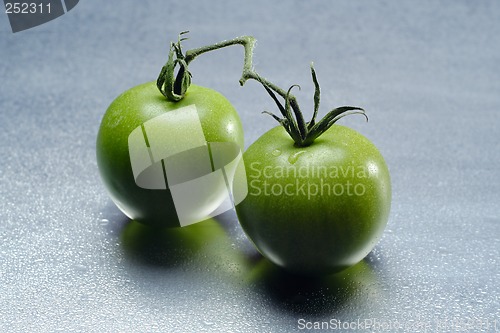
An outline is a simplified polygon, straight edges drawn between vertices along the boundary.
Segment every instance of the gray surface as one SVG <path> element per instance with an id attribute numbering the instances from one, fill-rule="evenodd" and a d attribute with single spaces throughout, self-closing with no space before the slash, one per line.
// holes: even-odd
<path id="1" fill-rule="evenodd" d="M 496 1 L 388 1 L 277 1 L 230 1 L 198 4 L 167 1 L 120 1 L 112 2 L 83 1 L 69 13 L 45 25 L 17 34 L 11 34 L 6 15 L 0 13 L 0 332 L 54 331 L 117 332 L 290 332 L 298 330 L 298 319 L 327 321 L 334 319 L 348 322 L 367 319 L 404 325 L 400 331 L 451 331 L 462 328 L 472 331 L 499 331 L 500 167 L 498 116 L 500 108 L 500 3 Z M 167 43 L 185 28 L 192 31 L 186 47 L 194 47 L 245 34 L 253 34 L 259 41 L 255 56 L 257 71 L 283 87 L 299 82 L 304 89 L 297 95 L 304 109 L 313 102 L 308 63 L 314 59 L 323 93 L 322 111 L 343 104 L 361 105 L 369 111 L 370 120 L 367 124 L 357 117 L 341 120 L 370 138 L 380 148 L 391 170 L 393 185 L 393 209 L 383 238 L 368 258 L 349 272 L 313 283 L 284 275 L 254 253 L 232 214 L 227 214 L 218 222 L 200 224 L 193 229 L 152 233 L 129 221 L 114 207 L 100 181 L 95 160 L 95 139 L 101 118 L 109 103 L 123 90 L 154 78 L 166 59 Z M 259 113 L 273 108 L 273 103 L 255 82 L 238 87 L 243 52 L 236 47 L 196 59 L 191 68 L 196 83 L 220 90 L 234 103 L 244 122 L 247 144 L 276 124 Z"/>

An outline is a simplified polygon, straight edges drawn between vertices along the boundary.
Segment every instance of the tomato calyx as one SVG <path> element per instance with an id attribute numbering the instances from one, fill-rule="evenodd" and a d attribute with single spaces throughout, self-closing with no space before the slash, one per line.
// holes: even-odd
<path id="1" fill-rule="evenodd" d="M 188 64 L 182 51 L 181 42 L 187 39 L 187 37 L 181 37 L 189 32 L 188 31 L 184 31 L 179 34 L 178 41 L 171 43 L 167 63 L 162 68 L 157 80 L 157 86 L 161 93 L 170 101 L 178 101 L 183 98 L 191 83 L 191 78 L 192 76 L 188 69 Z M 178 66 L 177 76 L 175 75 L 175 71 Z"/>
<path id="2" fill-rule="evenodd" d="M 184 31 L 179 34 L 177 42 L 172 42 L 170 45 L 169 55 L 166 64 L 163 66 L 157 79 L 157 87 L 166 98 L 171 101 L 179 101 L 184 97 L 191 83 L 192 75 L 188 69 L 190 62 L 200 55 L 207 52 L 234 45 L 242 45 L 245 49 L 243 73 L 239 81 L 242 86 L 250 78 L 255 78 L 252 69 L 252 59 L 254 46 L 256 41 L 254 37 L 250 36 L 244 36 L 193 49 L 183 52 L 181 43 L 189 38 L 183 37 L 190 31 Z M 178 70 L 176 75 L 175 73 L 176 67 Z"/>
<path id="3" fill-rule="evenodd" d="M 304 118 L 299 106 L 291 92 L 294 87 L 301 89 L 299 85 L 293 85 L 289 88 L 284 97 L 285 105 L 280 102 L 274 92 L 277 89 L 271 89 L 266 82 L 261 81 L 261 83 L 271 97 L 275 102 L 283 118 L 279 117 L 273 113 L 266 111 L 262 112 L 271 116 L 282 125 L 298 147 L 305 147 L 310 145 L 336 122 L 345 116 L 353 114 L 362 114 L 368 122 L 368 118 L 363 108 L 351 106 L 343 106 L 335 108 L 326 114 L 323 118 L 316 122 L 316 118 L 318 113 L 320 102 L 320 88 L 314 67 L 311 62 L 311 73 L 313 82 L 315 87 L 314 100 L 314 109 L 312 118 L 309 122 L 305 122 Z"/>

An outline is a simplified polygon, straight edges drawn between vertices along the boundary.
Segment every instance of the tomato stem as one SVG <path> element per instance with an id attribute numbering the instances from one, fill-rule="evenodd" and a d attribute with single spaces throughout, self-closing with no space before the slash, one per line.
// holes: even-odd
<path id="1" fill-rule="evenodd" d="M 296 85 L 292 85 L 284 97 L 285 101 L 284 107 L 277 98 L 272 90 L 267 87 L 265 82 L 261 82 L 264 86 L 269 94 L 275 102 L 283 117 L 283 119 L 267 111 L 264 113 L 269 114 L 281 124 L 290 135 L 294 141 L 296 146 L 303 147 L 311 145 L 316 139 L 326 131 L 337 121 L 347 115 L 354 114 L 361 114 L 368 120 L 365 111 L 361 107 L 345 106 L 339 107 L 332 110 L 328 113 L 320 120 L 316 123 L 316 118 L 318 113 L 320 102 L 320 88 L 314 67 L 311 62 L 311 73 L 313 82 L 315 86 L 314 101 L 314 108 L 313 115 L 310 122 L 304 123 L 302 113 L 295 100 L 292 108 L 295 115 L 295 120 L 290 112 L 291 102 L 291 97 L 290 92 Z M 300 126 L 297 128 L 296 124 Z"/>
<path id="2" fill-rule="evenodd" d="M 242 87 L 250 79 L 260 82 L 277 105 L 283 119 L 269 112 L 264 112 L 273 116 L 285 129 L 298 146 L 307 146 L 313 143 L 315 139 L 327 130 L 339 119 L 350 114 L 361 114 L 368 120 L 364 110 L 358 107 L 346 106 L 335 108 L 319 121 L 316 122 L 320 101 L 320 88 L 312 62 L 311 65 L 311 73 L 313 82 L 315 86 L 314 103 L 314 111 L 311 121 L 306 123 L 295 96 L 291 94 L 292 88 L 301 86 L 293 85 L 287 90 L 282 89 L 258 74 L 253 67 L 253 53 L 256 42 L 255 38 L 251 36 L 243 36 L 213 44 L 189 50 L 183 53 L 181 43 L 188 38 L 184 37 L 189 31 L 184 31 L 179 34 L 178 41 L 171 43 L 167 62 L 162 68 L 157 80 L 157 87 L 168 100 L 178 101 L 183 98 L 191 83 L 191 74 L 188 69 L 189 64 L 198 56 L 211 51 L 234 45 L 242 45 L 244 49 L 244 61 L 242 75 L 239 82 Z M 276 93 L 286 101 L 284 107 L 276 96 Z M 178 70 L 175 76 L 176 67 Z"/>
<path id="3" fill-rule="evenodd" d="M 169 56 L 167 62 L 162 68 L 157 80 L 157 86 L 160 91 L 168 100 L 175 101 L 181 100 L 184 96 L 191 83 L 191 74 L 188 69 L 188 65 L 198 56 L 207 52 L 234 45 L 242 45 L 245 51 L 242 75 L 239 81 L 240 85 L 244 85 L 248 79 L 253 79 L 261 83 L 266 89 L 270 89 L 279 95 L 283 98 L 287 98 L 291 108 L 295 116 L 295 120 L 290 114 L 291 124 L 294 132 L 298 135 L 297 140 L 304 140 L 307 131 L 305 122 L 295 97 L 290 92 L 290 90 L 286 91 L 259 75 L 253 68 L 253 52 L 256 41 L 254 37 L 250 36 L 243 36 L 213 44 L 186 51 L 184 55 L 182 51 L 181 42 L 187 39 L 184 35 L 189 31 L 184 31 L 179 34 L 177 43 L 172 42 L 170 46 Z M 175 69 L 179 67 L 177 74 L 175 76 Z"/>

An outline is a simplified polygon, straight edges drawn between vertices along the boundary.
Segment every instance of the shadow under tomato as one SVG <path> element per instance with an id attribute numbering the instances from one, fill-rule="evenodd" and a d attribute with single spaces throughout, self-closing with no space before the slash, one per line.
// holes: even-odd
<path id="1" fill-rule="evenodd" d="M 348 306 L 354 306 L 358 302 L 366 302 L 367 295 L 372 293 L 372 289 L 377 287 L 376 275 L 368 264 L 363 261 L 341 272 L 323 277 L 307 277 L 292 274 L 280 268 L 263 258 L 250 273 L 249 282 L 264 297 L 269 298 L 274 305 L 295 314 L 312 315 L 332 314 Z"/>
<path id="2" fill-rule="evenodd" d="M 121 233 L 121 244 L 127 256 L 131 259 L 139 261 L 139 263 L 148 265 L 164 267 L 172 267 L 179 266 L 195 257 L 204 248 L 210 243 L 216 241 L 225 235 L 224 231 L 215 220 L 207 220 L 202 222 L 181 228 L 157 228 L 144 225 L 136 221 L 130 221 L 123 229 Z"/>

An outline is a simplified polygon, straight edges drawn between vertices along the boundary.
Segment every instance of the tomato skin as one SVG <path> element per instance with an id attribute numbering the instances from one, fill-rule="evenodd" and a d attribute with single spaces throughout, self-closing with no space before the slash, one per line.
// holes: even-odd
<path id="1" fill-rule="evenodd" d="M 262 136 L 248 148 L 244 155 L 249 191 L 247 197 L 235 208 L 242 228 L 263 256 L 279 266 L 296 273 L 307 275 L 318 275 L 338 272 L 359 262 L 371 251 L 381 236 L 388 219 L 391 201 L 391 187 L 389 171 L 381 154 L 369 140 L 354 130 L 335 124 L 308 147 L 296 147 L 288 134 L 282 126 L 275 127 Z"/>
<path id="2" fill-rule="evenodd" d="M 176 213 L 171 194 L 169 190 L 153 190 L 141 188 L 135 184 L 129 153 L 128 138 L 131 132 L 146 121 L 170 111 L 194 104 L 197 109 L 204 135 L 208 142 L 233 142 L 243 147 L 243 131 L 240 119 L 236 111 L 227 99 L 219 93 L 211 89 L 192 84 L 183 99 L 177 102 L 168 101 L 159 91 L 156 86 L 156 82 L 148 82 L 127 90 L 115 99 L 108 108 L 102 120 L 98 134 L 96 146 L 97 161 L 101 177 L 113 201 L 129 218 L 148 225 L 163 227 L 174 227 L 179 226 L 179 221 Z M 181 140 L 190 140 L 190 133 L 186 133 L 184 137 L 177 138 Z"/>

